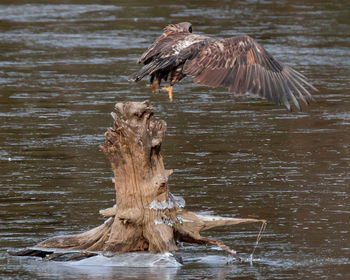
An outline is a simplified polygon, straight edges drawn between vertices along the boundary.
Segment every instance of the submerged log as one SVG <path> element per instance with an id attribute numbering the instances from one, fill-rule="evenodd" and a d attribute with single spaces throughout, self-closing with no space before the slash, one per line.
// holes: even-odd
<path id="1" fill-rule="evenodd" d="M 219 226 L 229 226 L 241 223 L 266 223 L 266 220 L 252 219 L 241 219 L 216 216 L 201 215 L 185 210 L 169 191 L 168 178 L 173 171 L 165 169 L 160 151 L 167 127 L 165 121 L 156 119 L 148 100 L 144 102 L 129 102 L 116 104 L 116 113 L 111 113 L 114 120 L 113 127 L 108 129 L 105 135 L 105 143 L 100 147 L 110 162 L 114 175 L 114 182 L 116 194 L 116 206 L 100 211 L 101 215 L 108 218 L 105 223 L 95 228 L 81 234 L 54 237 L 37 244 L 34 248 L 16 252 L 9 252 L 13 255 L 39 256 L 49 260 L 73 260 L 90 257 L 102 252 L 110 254 L 127 252 L 148 251 L 154 253 L 178 250 L 178 242 L 185 242 L 217 245 L 229 254 L 237 258 L 236 252 L 225 245 L 222 241 L 201 236 L 200 232 Z"/>

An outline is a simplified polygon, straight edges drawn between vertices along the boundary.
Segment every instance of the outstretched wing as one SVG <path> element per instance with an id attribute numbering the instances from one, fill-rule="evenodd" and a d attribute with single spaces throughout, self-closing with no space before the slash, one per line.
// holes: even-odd
<path id="1" fill-rule="evenodd" d="M 300 106 L 297 98 L 302 100 L 307 104 L 312 97 L 308 90 L 304 87 L 306 86 L 317 91 L 306 79 L 303 75 L 273 58 L 271 55 L 249 36 L 239 36 L 214 42 L 207 47 L 202 49 L 195 57 L 186 61 L 183 69 L 183 73 L 194 78 L 194 82 L 200 84 L 212 87 L 227 87 L 230 93 L 239 94 L 244 94 L 249 93 L 263 97 L 277 104 L 283 104 L 290 110 L 289 98 L 300 111 Z"/>

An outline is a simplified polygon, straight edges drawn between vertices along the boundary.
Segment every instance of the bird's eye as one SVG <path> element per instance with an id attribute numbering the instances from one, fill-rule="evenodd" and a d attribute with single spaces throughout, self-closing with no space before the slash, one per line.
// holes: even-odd
<path id="1" fill-rule="evenodd" d="M 192 27 L 190 26 L 188 30 L 191 34 L 192 32 Z"/>

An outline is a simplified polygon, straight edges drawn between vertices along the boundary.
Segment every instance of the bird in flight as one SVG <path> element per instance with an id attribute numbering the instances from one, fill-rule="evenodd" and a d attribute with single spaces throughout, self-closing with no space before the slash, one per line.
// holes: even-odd
<path id="1" fill-rule="evenodd" d="M 128 80 L 136 83 L 146 76 L 150 76 L 150 86 L 153 92 L 158 92 L 162 80 L 171 82 L 169 86 L 161 89 L 167 91 L 171 103 L 173 99 L 172 89 L 175 84 L 187 76 L 191 77 L 195 83 L 215 88 L 220 87 L 228 88 L 228 92 L 238 95 L 252 94 L 266 99 L 279 105 L 284 105 L 291 111 L 290 101 L 300 110 L 299 99 L 306 104 L 313 99 L 308 89 L 318 90 L 308 82 L 305 76 L 275 59 L 261 46 L 257 42 L 247 35 L 233 37 L 221 40 L 217 40 L 209 37 L 192 33 L 192 25 L 188 21 L 176 24 L 171 24 L 165 27 L 163 33 L 142 55 L 136 63 L 144 65 L 139 71 L 131 75 Z"/>

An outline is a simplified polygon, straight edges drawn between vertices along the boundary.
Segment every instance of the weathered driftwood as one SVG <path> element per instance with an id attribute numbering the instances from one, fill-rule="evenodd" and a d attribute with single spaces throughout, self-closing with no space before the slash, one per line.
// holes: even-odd
<path id="1" fill-rule="evenodd" d="M 265 220 L 228 218 L 217 216 L 200 215 L 184 209 L 169 192 L 168 184 L 168 178 L 172 171 L 164 168 L 163 160 L 160 154 L 161 146 L 166 130 L 166 123 L 162 120 L 158 120 L 154 117 L 153 110 L 148 101 L 140 103 L 138 102 L 116 103 L 116 113 L 112 113 L 114 121 L 113 127 L 108 129 L 105 134 L 106 140 L 100 147 L 110 162 L 113 170 L 116 195 L 116 206 L 99 212 L 108 219 L 100 226 L 80 234 L 54 237 L 37 244 L 34 248 L 11 253 L 15 255 L 39 256 L 49 260 L 75 260 L 90 257 L 102 252 L 114 253 L 142 251 L 157 252 L 173 251 L 178 250 L 178 241 L 202 244 L 213 244 L 220 247 L 229 254 L 237 258 L 235 251 L 227 247 L 222 241 L 201 236 L 200 232 L 216 227 L 233 225 L 241 223 L 265 223 Z"/>

